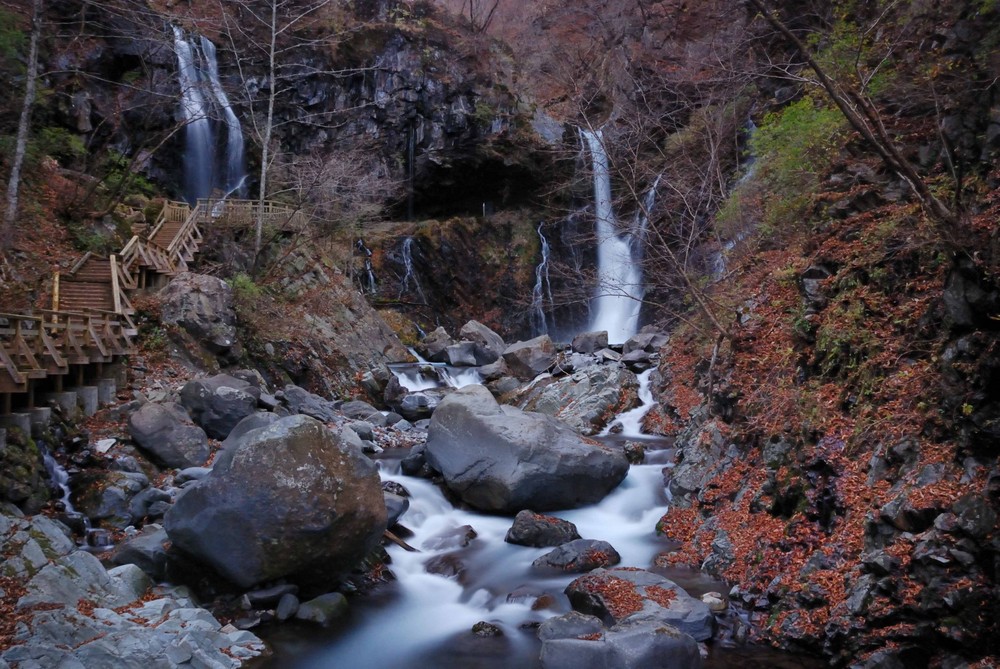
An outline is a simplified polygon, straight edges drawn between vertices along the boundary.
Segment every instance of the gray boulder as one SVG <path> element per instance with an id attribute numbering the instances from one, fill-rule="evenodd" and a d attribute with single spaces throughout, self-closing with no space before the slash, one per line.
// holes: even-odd
<path id="1" fill-rule="evenodd" d="M 218 463 L 210 476 L 187 489 L 165 516 L 165 528 L 174 546 L 208 564 L 230 581 L 244 587 L 284 577 L 307 587 L 328 582 L 338 574 L 353 567 L 376 546 L 386 526 L 386 509 L 377 470 L 373 462 L 344 444 L 339 436 L 311 417 L 298 415 L 281 419 L 267 426 L 247 433 L 227 464 Z"/>
<path id="2" fill-rule="evenodd" d="M 349 606 L 345 596 L 339 592 L 325 594 L 303 603 L 299 606 L 295 615 L 296 619 L 318 624 L 322 626 L 326 626 L 336 619 L 346 615 Z"/>
<path id="3" fill-rule="evenodd" d="M 465 502 L 483 511 L 509 513 L 529 508 L 543 510 L 574 508 L 599 501 L 618 485 L 627 474 L 629 465 L 620 451 L 582 437 L 566 425 L 548 416 L 499 405 L 485 386 L 471 385 L 447 395 L 434 413 L 428 431 L 425 454 L 428 464 L 442 474 L 445 484 Z"/>
<path id="4" fill-rule="evenodd" d="M 279 394 L 279 398 L 288 408 L 291 413 L 308 415 L 323 422 L 334 422 L 338 416 L 333 403 L 296 385 L 288 384 Z"/>
<path id="5" fill-rule="evenodd" d="M 610 626 L 633 620 L 654 620 L 658 623 L 672 626 L 699 641 L 705 641 L 713 636 L 714 617 L 706 604 L 699 599 L 692 597 L 672 581 L 654 573 L 629 568 L 597 569 L 571 582 L 565 590 L 574 610 L 596 616 Z M 623 593 L 630 590 L 638 596 L 633 607 L 622 606 Z"/>
<path id="6" fill-rule="evenodd" d="M 432 362 L 447 362 L 447 355 L 446 351 L 447 347 L 455 343 L 451 337 L 443 327 L 439 327 L 426 335 L 415 347 L 418 353 L 425 359 Z"/>
<path id="7" fill-rule="evenodd" d="M 203 428 L 208 436 L 215 439 L 225 439 L 233 428 L 245 417 L 255 412 L 260 393 L 259 389 L 248 382 L 225 374 L 220 374 L 212 377 L 193 380 L 184 385 L 180 394 L 180 403 L 188 412 L 194 422 Z"/>
<path id="8" fill-rule="evenodd" d="M 488 362 L 478 363 L 480 364 L 488 364 L 498 359 L 507 347 L 501 336 L 481 323 L 475 320 L 470 320 L 459 330 L 459 335 L 462 340 L 470 341 L 479 345 L 479 348 L 484 350 L 493 358 Z"/>
<path id="9" fill-rule="evenodd" d="M 640 332 L 627 340 L 623 345 L 622 352 L 624 354 L 639 350 L 649 353 L 659 353 L 660 349 L 669 343 L 669 336 L 661 332 L 654 327 L 650 326 L 645 326 Z"/>
<path id="10" fill-rule="evenodd" d="M 597 331 L 578 334 L 572 341 L 571 347 L 574 352 L 585 354 L 592 354 L 602 349 L 607 348 L 609 342 L 607 331 Z"/>
<path id="11" fill-rule="evenodd" d="M 549 335 L 543 335 L 527 341 L 514 343 L 507 347 L 502 356 L 510 372 L 515 376 L 522 379 L 531 379 L 551 368 L 556 360 L 556 349 Z"/>
<path id="12" fill-rule="evenodd" d="M 522 510 L 515 515 L 514 523 L 505 536 L 505 542 L 517 545 L 536 547 L 554 547 L 581 538 L 576 527 L 572 522 L 551 516 L 535 513 L 529 510 Z"/>
<path id="13" fill-rule="evenodd" d="M 598 619 L 573 612 L 547 620 L 539 627 L 538 636 L 543 642 L 540 656 L 542 669 L 603 669 L 607 667 L 618 669 L 701 669 L 702 663 L 697 641 L 673 627 L 654 620 L 629 620 L 605 630 Z"/>
<path id="14" fill-rule="evenodd" d="M 599 432 L 610 419 L 637 404 L 638 380 L 634 374 L 618 364 L 603 364 L 589 367 L 530 392 L 521 405 L 523 409 L 546 414 L 557 418 L 579 432 L 589 435 Z"/>
<path id="15" fill-rule="evenodd" d="M 449 365 L 457 367 L 464 367 L 475 366 L 479 364 L 487 364 L 494 361 L 498 358 L 495 357 L 483 363 L 478 362 L 481 358 L 477 357 L 476 344 L 472 342 L 465 341 L 450 345 L 445 350 L 446 361 Z"/>
<path id="16" fill-rule="evenodd" d="M 533 561 L 532 566 L 536 568 L 549 569 L 557 569 L 564 572 L 582 573 L 616 565 L 621 561 L 620 555 L 610 543 L 604 541 L 584 539 L 577 539 L 560 546 Z"/>
<path id="17" fill-rule="evenodd" d="M 169 544 L 169 539 L 164 529 L 159 525 L 153 524 L 145 527 L 142 532 L 120 543 L 113 551 L 110 560 L 115 565 L 133 564 L 140 569 L 152 579 L 157 582 L 165 580 L 167 573 L 168 554 L 165 546 Z"/>
<path id="18" fill-rule="evenodd" d="M 128 424 L 131 436 L 138 446 L 159 464 L 172 468 L 183 468 L 202 465 L 208 458 L 210 451 L 205 431 L 193 423 L 183 407 L 175 403 L 147 403 L 129 417 Z"/>
<path id="19" fill-rule="evenodd" d="M 191 335 L 193 339 L 215 354 L 227 354 L 237 343 L 232 289 L 226 282 L 216 277 L 187 273 L 181 273 L 173 278 L 169 284 L 160 292 L 162 303 L 161 321 L 166 325 L 177 325 Z"/>

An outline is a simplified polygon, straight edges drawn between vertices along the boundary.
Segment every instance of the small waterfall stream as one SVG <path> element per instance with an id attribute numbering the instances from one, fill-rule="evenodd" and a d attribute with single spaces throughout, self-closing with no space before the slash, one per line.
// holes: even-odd
<path id="1" fill-rule="evenodd" d="M 580 129 L 591 154 L 594 189 L 595 227 L 597 249 L 597 287 L 592 309 L 593 315 L 590 330 L 596 331 L 605 330 L 609 333 L 609 343 L 622 343 L 636 333 L 643 294 L 641 268 L 633 257 L 630 235 L 619 235 L 613 209 L 609 164 L 601 130 Z"/>
<path id="2" fill-rule="evenodd" d="M 412 249 L 414 241 L 412 237 L 405 237 L 402 247 L 402 258 L 404 266 L 404 275 L 400 282 L 400 290 L 399 299 L 406 292 L 412 282 L 414 288 L 420 298 L 422 304 L 427 305 L 427 300 L 415 272 L 413 262 Z"/>
<path id="3" fill-rule="evenodd" d="M 543 232 L 544 223 L 540 223 L 537 229 L 540 242 L 541 259 L 535 270 L 535 284 L 533 288 L 530 315 L 532 331 L 536 335 L 549 334 L 549 318 L 546 313 L 546 300 L 547 298 L 550 311 L 554 305 L 549 270 L 550 245 Z M 553 321 L 552 328 L 556 327 Z"/>

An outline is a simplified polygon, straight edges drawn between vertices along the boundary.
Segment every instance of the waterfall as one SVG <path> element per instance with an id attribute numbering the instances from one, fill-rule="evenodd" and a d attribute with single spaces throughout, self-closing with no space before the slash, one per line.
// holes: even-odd
<path id="1" fill-rule="evenodd" d="M 241 125 L 220 82 L 218 68 L 215 45 L 203 35 L 200 40 L 202 51 L 204 55 L 210 87 L 216 101 L 223 112 L 227 129 L 226 140 L 226 164 L 224 188 L 227 196 L 234 193 L 238 196 L 245 196 L 244 185 L 246 178 L 244 154 L 244 142 Z"/>
<path id="2" fill-rule="evenodd" d="M 377 283 L 372 264 L 372 252 L 365 244 L 363 240 L 359 238 L 356 243 L 356 248 L 364 256 L 364 263 L 365 277 L 367 284 L 366 289 L 373 294 L 377 291 Z"/>
<path id="3" fill-rule="evenodd" d="M 541 251 L 541 259 L 535 270 L 535 283 L 532 294 L 531 315 L 532 332 L 536 335 L 550 334 L 545 311 L 545 301 L 547 297 L 549 305 L 553 305 L 553 301 L 549 271 L 549 264 L 550 246 L 542 230 L 544 223 L 540 223 L 537 230 L 540 239 Z"/>
<path id="4" fill-rule="evenodd" d="M 210 197 L 216 189 L 228 196 L 232 194 L 244 195 L 246 177 L 242 128 L 220 82 L 215 45 L 205 37 L 201 37 L 198 44 L 188 40 L 180 27 L 173 25 L 174 43 L 178 61 L 178 77 L 181 90 L 181 106 L 185 127 L 184 182 L 184 197 L 192 206 L 199 199 Z M 216 157 L 216 141 L 211 119 L 212 111 L 215 117 L 221 116 L 226 126 L 225 157 Z M 216 170 L 216 164 L 224 164 L 224 169 Z"/>
<path id="5" fill-rule="evenodd" d="M 414 270 L 412 254 L 413 238 L 408 236 L 403 242 L 402 251 L 402 257 L 404 265 L 404 275 L 400 283 L 400 299 L 408 288 L 411 280 L 423 304 L 426 305 L 427 301 Z"/>
<path id="6" fill-rule="evenodd" d="M 593 317 L 589 330 L 598 331 L 607 330 L 610 343 L 622 343 L 636 333 L 643 292 L 640 266 L 633 258 L 629 235 L 619 236 L 613 211 L 608 159 L 604 148 L 602 131 L 580 130 L 591 152 L 594 187 L 597 246 L 597 290 L 592 302 Z"/>
<path id="7" fill-rule="evenodd" d="M 644 253 L 644 247 L 648 230 L 650 218 L 655 203 L 658 186 L 663 176 L 662 171 L 656 178 L 643 199 L 642 205 L 636 212 L 630 243 L 633 262 L 640 263 Z"/>
<path id="8" fill-rule="evenodd" d="M 174 42 L 178 60 L 178 75 L 181 88 L 181 106 L 185 127 L 185 148 L 184 163 L 185 197 L 189 204 L 195 204 L 198 199 L 208 197 L 211 193 L 213 182 L 213 159 L 214 151 L 211 126 L 207 115 L 206 103 L 199 86 L 200 78 L 192 45 L 187 41 L 181 28 L 173 26 Z"/>

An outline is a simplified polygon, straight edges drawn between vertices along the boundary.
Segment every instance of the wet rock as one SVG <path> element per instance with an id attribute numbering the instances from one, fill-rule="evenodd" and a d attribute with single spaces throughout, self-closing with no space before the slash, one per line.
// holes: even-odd
<path id="1" fill-rule="evenodd" d="M 294 593 L 288 592 L 281 596 L 276 606 L 275 615 L 279 621 L 285 621 L 293 617 L 298 613 L 300 606 L 300 602 Z"/>
<path id="2" fill-rule="evenodd" d="M 646 326 L 641 329 L 639 333 L 630 338 L 623 344 L 622 353 L 626 355 L 634 351 L 643 351 L 649 353 L 659 353 L 660 349 L 669 344 L 669 336 L 661 332 L 654 327 L 650 326 Z"/>
<path id="3" fill-rule="evenodd" d="M 84 514 L 94 523 L 100 522 L 107 527 L 122 529 L 132 524 L 131 501 L 148 486 L 148 480 L 145 474 L 115 471 L 87 470 L 76 476 L 76 489 L 73 496 L 73 504 L 76 510 Z"/>
<path id="4" fill-rule="evenodd" d="M 350 419 L 367 421 L 374 426 L 384 427 L 384 417 L 380 411 L 371 405 L 365 402 L 356 400 L 343 403 L 339 408 L 339 412 Z"/>
<path id="5" fill-rule="evenodd" d="M 624 453 L 630 464 L 640 464 L 644 462 L 645 458 L 645 448 L 642 443 L 630 441 L 625 444 L 624 449 Z"/>
<path id="6" fill-rule="evenodd" d="M 621 452 L 583 438 L 564 424 L 548 416 L 499 405 L 485 387 L 473 385 L 451 393 L 435 411 L 429 427 L 425 453 L 428 464 L 441 473 L 448 488 L 467 503 L 481 510 L 493 512 L 515 512 L 528 508 L 543 510 L 575 507 L 599 501 L 623 480 L 628 470 L 628 464 Z"/>
<path id="7" fill-rule="evenodd" d="M 291 594 L 293 595 L 298 593 L 299 588 L 293 584 L 279 584 L 268 588 L 253 590 L 245 594 L 247 601 L 251 607 L 259 609 L 274 607 L 284 596 Z"/>
<path id="8" fill-rule="evenodd" d="M 515 515 L 514 523 L 505 536 L 505 542 L 519 545 L 535 547 L 552 547 L 561 545 L 581 538 L 575 525 L 568 521 L 556 517 L 536 513 L 529 510 L 522 510 Z"/>
<path id="9" fill-rule="evenodd" d="M 405 497 L 400 496 L 395 494 L 386 492 L 384 495 L 387 514 L 387 526 L 391 527 L 396 524 L 409 508 L 409 500 Z"/>
<path id="10" fill-rule="evenodd" d="M 448 346 L 445 350 L 445 357 L 448 364 L 455 367 L 470 367 L 494 362 L 497 358 L 493 357 L 489 359 L 485 359 L 486 355 L 481 363 L 476 354 L 476 343 L 465 341 L 467 342 L 459 342 Z"/>
<path id="11" fill-rule="evenodd" d="M 572 618 L 580 614 L 571 613 L 545 621 L 538 630 L 542 645 L 540 658 L 543 669 L 579 669 L 603 667 L 614 667 L 618 669 L 700 669 L 702 662 L 697 642 L 690 636 L 670 626 L 654 620 L 629 620 L 604 630 L 599 620 L 590 617 Z"/>
<path id="12" fill-rule="evenodd" d="M 376 466 L 363 455 L 346 447 L 335 434 L 311 417 L 292 416 L 247 433 L 225 467 L 216 466 L 212 475 L 185 491 L 164 518 L 166 531 L 176 546 L 208 564 L 232 582 L 245 587 L 284 577 L 308 586 L 329 581 L 331 577 L 356 565 L 378 542 L 386 525 L 386 510 Z"/>
<path id="13" fill-rule="evenodd" d="M 621 356 L 621 363 L 634 373 L 640 373 L 649 369 L 655 366 L 659 359 L 659 355 L 640 350 L 635 350 Z"/>
<path id="14" fill-rule="evenodd" d="M 202 465 L 208 458 L 210 451 L 205 431 L 193 423 L 183 407 L 175 403 L 147 403 L 129 417 L 128 425 L 131 436 L 138 446 L 159 464 L 173 468 L 182 468 Z"/>
<path id="15" fill-rule="evenodd" d="M 608 335 L 607 331 L 597 331 L 578 334 L 572 341 L 571 347 L 574 352 L 585 354 L 591 354 L 608 347 Z"/>
<path id="16" fill-rule="evenodd" d="M 489 355 L 485 357 L 493 357 L 487 362 L 480 362 L 481 365 L 493 363 L 500 358 L 506 348 L 504 340 L 495 332 L 478 321 L 470 320 L 459 330 L 459 336 L 464 340 L 470 341 L 475 343 Z"/>
<path id="17" fill-rule="evenodd" d="M 335 620 L 346 615 L 349 607 L 345 596 L 340 593 L 328 593 L 302 603 L 295 614 L 296 619 L 317 624 L 323 626 L 327 626 Z"/>
<path id="18" fill-rule="evenodd" d="M 255 412 L 260 393 L 259 389 L 248 382 L 225 374 L 220 374 L 209 378 L 192 380 L 183 386 L 180 395 L 180 403 L 188 412 L 194 422 L 204 429 L 208 436 L 215 439 L 225 439 L 233 428 L 245 417 Z"/>
<path id="19" fill-rule="evenodd" d="M 579 573 L 592 571 L 598 568 L 605 568 L 616 565 L 621 561 L 620 556 L 611 544 L 605 541 L 584 539 L 578 539 L 562 545 L 533 561 L 532 566 L 536 568 L 546 568 Z"/>
<path id="20" fill-rule="evenodd" d="M 455 342 L 443 327 L 439 327 L 426 335 L 415 347 L 418 353 L 425 359 L 431 362 L 447 362 L 447 347 L 455 343 Z"/>
<path id="21" fill-rule="evenodd" d="M 110 559 L 111 563 L 117 565 L 131 564 L 136 566 L 156 582 L 160 582 L 166 579 L 168 558 L 167 547 L 170 542 L 165 530 L 159 525 L 154 524 L 144 527 L 142 532 L 121 542 L 114 550 Z"/>
<path id="22" fill-rule="evenodd" d="M 503 631 L 497 625 L 484 621 L 479 621 L 473 625 L 472 630 L 473 634 L 480 637 L 499 637 L 503 636 Z"/>
<path id="23" fill-rule="evenodd" d="M 617 568 L 596 570 L 575 580 L 567 586 L 566 593 L 575 610 L 598 617 L 607 625 L 615 625 L 630 620 L 655 620 L 659 623 L 673 626 L 698 641 L 710 639 L 713 633 L 714 617 L 704 602 L 689 595 L 672 581 L 661 576 L 642 570 Z"/>
<path id="24" fill-rule="evenodd" d="M 303 414 L 324 422 L 332 422 L 337 419 L 338 414 L 333 403 L 296 385 L 290 384 L 277 394 L 278 399 L 286 406 L 292 414 Z"/>
<path id="25" fill-rule="evenodd" d="M 620 365 L 607 364 L 587 368 L 531 392 L 520 405 L 523 409 L 553 416 L 583 434 L 590 435 L 599 432 L 611 418 L 633 407 L 637 402 L 638 380 L 634 374 Z"/>
<path id="26" fill-rule="evenodd" d="M 505 349 L 502 356 L 510 372 L 518 378 L 528 380 L 546 371 L 552 367 L 556 359 L 556 349 L 548 334 L 526 341 L 512 344 Z"/>

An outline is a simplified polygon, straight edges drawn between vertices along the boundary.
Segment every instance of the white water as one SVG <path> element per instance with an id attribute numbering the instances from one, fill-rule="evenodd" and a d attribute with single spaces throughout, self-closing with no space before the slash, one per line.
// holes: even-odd
<path id="1" fill-rule="evenodd" d="M 70 500 L 69 475 L 65 468 L 60 464 L 55 459 L 46 448 L 42 448 L 43 463 L 51 481 L 59 487 L 61 494 L 60 501 L 63 504 L 66 511 L 71 513 L 75 511 Z"/>
<path id="2" fill-rule="evenodd" d="M 185 152 L 184 159 L 185 197 L 189 204 L 194 205 L 199 198 L 204 198 L 210 195 L 213 184 L 213 161 L 214 151 L 211 128 L 207 113 L 206 104 L 199 85 L 200 79 L 193 47 L 185 38 L 183 31 L 179 26 L 173 26 L 175 48 L 178 60 L 178 77 L 181 90 L 181 106 L 185 127 Z"/>
<path id="3" fill-rule="evenodd" d="M 403 243 L 402 250 L 402 257 L 404 265 L 404 275 L 400 283 L 401 288 L 399 297 L 401 298 L 409 287 L 411 281 L 422 303 L 426 305 L 427 301 L 414 270 L 412 255 L 412 249 L 413 241 L 412 237 L 406 237 Z"/>
<path id="4" fill-rule="evenodd" d="M 596 296 L 592 300 L 592 321 L 589 329 L 593 331 L 607 330 L 610 344 L 622 343 L 636 333 L 643 294 L 641 269 L 633 257 L 629 235 L 619 235 L 613 209 L 609 165 L 600 130 L 593 131 L 582 129 L 581 133 L 586 141 L 591 154 L 594 186 L 598 268 Z"/>
<path id="5" fill-rule="evenodd" d="M 440 363 L 429 363 L 413 353 L 421 362 L 405 365 L 390 365 L 390 369 L 397 378 L 403 388 L 410 392 L 418 392 L 435 388 L 448 387 L 459 389 L 468 385 L 482 384 L 482 377 L 477 368 L 471 367 L 453 367 Z"/>
<path id="6" fill-rule="evenodd" d="M 531 316 L 532 330 L 535 335 L 549 334 L 548 322 L 545 310 L 545 300 L 547 299 L 551 308 L 553 301 L 549 271 L 549 263 L 550 247 L 547 240 L 542 231 L 543 223 L 539 223 L 537 230 L 540 239 L 541 253 L 541 259 L 535 270 L 536 281 L 532 292 Z"/>
<path id="7" fill-rule="evenodd" d="M 244 195 L 244 183 L 246 179 L 244 153 L 244 142 L 241 125 L 220 82 L 218 64 L 215 45 L 203 35 L 200 40 L 202 50 L 205 60 L 210 89 L 223 113 L 227 129 L 226 156 L 226 171 L 223 189 L 226 193 L 226 197 L 234 193 L 240 196 Z"/>
<path id="8" fill-rule="evenodd" d="M 626 438 L 642 437 L 642 420 L 647 415 L 654 405 L 651 387 L 651 377 L 655 369 L 650 369 L 641 373 L 638 377 L 639 384 L 638 395 L 640 402 L 640 406 L 622 414 L 608 424 L 599 436 L 607 436 L 611 434 L 611 430 L 617 423 L 623 427 L 619 435 Z"/>
<path id="9" fill-rule="evenodd" d="M 339 641 L 295 666 L 301 669 L 325 669 L 329 667 L 422 669 L 444 665 L 440 661 L 429 663 L 425 654 L 446 647 L 454 635 L 466 635 L 476 622 L 486 620 L 503 629 L 512 666 L 521 666 L 538 654 L 533 634 L 517 631 L 523 624 L 563 613 L 569 608 L 562 591 L 578 574 L 535 573 L 530 562 L 553 549 L 510 545 L 503 540 L 513 521 L 508 517 L 491 516 L 455 509 L 431 482 L 386 472 L 382 479 L 400 482 L 411 492 L 410 507 L 401 522 L 414 533 L 406 541 L 421 552 L 411 553 L 391 545 L 391 570 L 398 580 L 393 586 L 397 597 L 377 611 L 359 614 L 359 626 L 353 626 Z M 626 480 L 600 504 L 581 509 L 551 513 L 575 523 L 582 537 L 609 541 L 621 554 L 623 566 L 648 567 L 661 548 L 651 529 L 665 510 L 661 465 L 633 466 Z M 431 559 L 456 553 L 464 568 L 461 584 L 456 578 L 427 573 L 426 566 Z M 477 535 L 468 548 L 459 548 L 447 538 L 464 526 L 471 526 Z M 542 592 L 561 599 L 559 610 L 531 611 L 531 605 Z M 460 660 L 449 667 L 466 666 Z"/>

